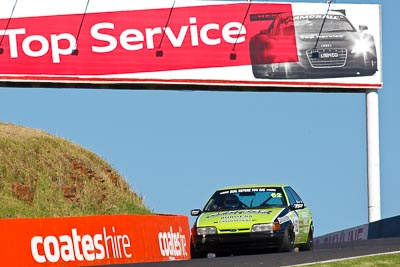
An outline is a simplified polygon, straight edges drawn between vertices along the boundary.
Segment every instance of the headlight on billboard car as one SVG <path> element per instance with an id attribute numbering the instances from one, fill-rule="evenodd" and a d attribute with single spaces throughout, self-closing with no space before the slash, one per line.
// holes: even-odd
<path id="1" fill-rule="evenodd" d="M 197 230 L 197 235 L 212 235 L 217 233 L 216 227 L 210 226 L 212 227 L 198 227 Z"/>
<path id="2" fill-rule="evenodd" d="M 373 44 L 371 40 L 369 39 L 365 39 L 361 38 L 363 39 L 356 40 L 353 48 L 351 52 L 354 54 L 362 54 L 366 53 L 371 52 L 372 48 L 373 48 Z"/>

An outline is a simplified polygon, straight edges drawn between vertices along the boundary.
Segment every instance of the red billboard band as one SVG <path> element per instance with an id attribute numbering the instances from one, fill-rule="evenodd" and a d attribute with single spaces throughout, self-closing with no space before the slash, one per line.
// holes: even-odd
<path id="1" fill-rule="evenodd" d="M 289 62 L 297 62 L 296 38 L 293 24 L 291 4 L 253 3 L 239 3 L 219 5 L 178 7 L 171 10 L 167 8 L 96 13 L 87 13 L 80 30 L 83 14 L 14 18 L 10 20 L 0 20 L 0 35 L 3 39 L 0 57 L 0 73 L 8 75 L 103 75 L 163 71 L 218 67 L 251 65 L 251 59 L 262 64 Z M 269 36 L 272 36 L 273 42 L 269 42 L 268 52 L 272 57 L 259 52 L 256 58 L 250 54 L 249 45 L 251 38 L 266 29 L 270 29 Z M 71 53 L 76 48 L 79 53 Z M 276 27 L 269 27 L 275 22 Z M 9 21 L 7 30 L 5 28 Z"/>
<path id="2" fill-rule="evenodd" d="M 2 238 L 0 253 L 2 266 L 86 266 L 146 262 L 181 260 L 190 260 L 190 234 L 187 216 L 161 215 L 110 215 L 108 216 L 70 217 L 62 218 L 12 219 L 0 219 L 0 234 Z"/>

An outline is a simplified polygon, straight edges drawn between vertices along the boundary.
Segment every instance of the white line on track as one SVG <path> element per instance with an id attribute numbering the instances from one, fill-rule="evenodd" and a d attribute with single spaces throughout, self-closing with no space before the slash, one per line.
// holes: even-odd
<path id="1" fill-rule="evenodd" d="M 383 255 L 396 254 L 400 254 L 400 251 L 392 251 L 394 252 L 381 253 L 365 255 L 360 256 L 350 257 L 345 258 L 337 259 L 322 261 L 306 263 L 297 265 L 283 266 L 284 267 L 304 266 L 309 265 L 322 264 L 336 262 L 347 260 L 357 259 L 362 258 L 376 256 Z"/>

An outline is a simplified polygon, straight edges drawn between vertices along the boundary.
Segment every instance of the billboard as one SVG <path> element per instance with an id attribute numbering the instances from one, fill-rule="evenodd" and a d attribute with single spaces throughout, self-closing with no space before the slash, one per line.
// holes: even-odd
<path id="1" fill-rule="evenodd" d="M 65 267 L 80 266 L 115 265 L 134 263 L 187 260 L 191 259 L 190 250 L 190 231 L 187 216 L 179 215 L 102 215 L 96 216 L 59 217 L 49 218 L 1 218 L 0 223 L 0 234 L 2 238 L 0 245 L 0 254 L 2 265 L 8 267 L 61 266 Z"/>
<path id="2" fill-rule="evenodd" d="M 238 1 L 156 0 L 137 1 L 123 0 L 114 1 L 100 0 L 91 1 L 71 0 L 2 0 L 0 11 L 0 86 L 12 86 L 81 87 L 107 88 L 150 89 L 176 88 L 181 89 L 278 91 L 345 90 L 354 91 L 382 87 L 381 36 L 380 5 L 252 2 Z"/>

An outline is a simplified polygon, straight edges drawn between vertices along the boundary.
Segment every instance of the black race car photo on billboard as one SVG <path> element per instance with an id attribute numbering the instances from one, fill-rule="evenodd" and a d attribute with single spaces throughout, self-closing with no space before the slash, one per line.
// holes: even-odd
<path id="1" fill-rule="evenodd" d="M 368 76 L 374 75 L 378 70 L 378 61 L 377 50 L 374 36 L 368 32 L 368 25 L 360 25 L 356 28 L 347 17 L 345 9 L 324 11 L 287 14 L 283 13 L 273 14 L 250 14 L 250 21 L 270 20 L 269 26 L 251 38 L 250 43 L 250 56 L 254 78 L 273 79 L 298 79 L 307 78 L 311 79 Z M 284 46 L 275 47 L 276 37 L 283 38 L 288 37 L 288 46 L 291 40 L 285 32 L 291 33 L 294 29 L 296 40 L 297 58 L 289 58 L 284 62 L 273 63 L 276 56 L 281 57 L 285 50 Z"/>

